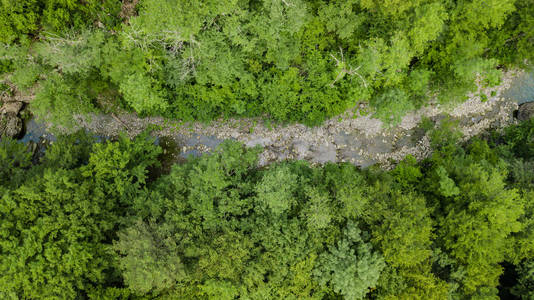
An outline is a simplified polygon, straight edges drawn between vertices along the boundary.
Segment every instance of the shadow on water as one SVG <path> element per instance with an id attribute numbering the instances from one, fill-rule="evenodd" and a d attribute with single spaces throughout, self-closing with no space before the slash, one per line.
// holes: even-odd
<path id="1" fill-rule="evenodd" d="M 47 148 L 52 144 L 57 141 L 57 137 L 54 133 L 47 130 L 46 125 L 37 121 L 32 117 L 24 121 L 23 129 L 23 133 L 22 137 L 17 140 L 27 145 L 30 150 L 33 154 L 32 160 L 37 163 L 44 154 Z M 90 133 L 96 140 L 97 142 L 101 142 L 113 139 L 111 137 L 94 134 Z"/>
<path id="2" fill-rule="evenodd" d="M 174 164 L 179 163 L 184 163 L 187 159 L 183 157 L 181 151 L 181 147 L 180 143 L 171 137 L 156 137 L 155 144 L 160 146 L 162 149 L 162 153 L 158 156 L 158 160 L 161 165 L 157 168 L 153 168 L 149 170 L 150 175 L 151 179 L 155 179 L 164 174 L 168 174 Z"/>
<path id="3" fill-rule="evenodd" d="M 223 141 L 211 136 L 204 136 L 193 134 L 193 136 L 188 138 L 180 137 L 172 137 L 166 136 L 156 137 L 155 144 L 160 146 L 163 152 L 159 155 L 158 159 L 161 165 L 159 168 L 150 170 L 151 178 L 156 178 L 163 174 L 168 174 L 174 164 L 179 164 L 184 163 L 191 157 L 198 157 L 202 155 L 201 151 L 195 149 L 193 148 L 199 145 L 203 145 L 211 149 L 215 148 Z M 185 146 L 186 150 L 184 152 L 183 150 Z"/>
<path id="4" fill-rule="evenodd" d="M 55 135 L 47 131 L 45 125 L 41 123 L 36 122 L 32 117 L 24 122 L 24 129 L 23 127 L 24 134 L 20 141 L 24 143 L 34 142 L 35 143 L 39 143 L 45 141 L 56 141 L 57 139 Z"/>
<path id="5" fill-rule="evenodd" d="M 37 163 L 44 154 L 47 147 L 57 140 L 56 136 L 46 130 L 46 125 L 36 122 L 33 118 L 28 118 L 23 124 L 23 136 L 18 140 L 27 145 L 28 149 L 32 152 L 32 162 Z"/>

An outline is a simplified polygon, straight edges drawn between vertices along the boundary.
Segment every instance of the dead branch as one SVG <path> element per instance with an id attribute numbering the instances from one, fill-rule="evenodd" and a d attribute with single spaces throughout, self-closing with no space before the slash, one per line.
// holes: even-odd
<path id="1" fill-rule="evenodd" d="M 347 65 L 345 61 L 342 48 L 340 48 L 340 55 L 341 59 L 339 59 L 332 54 L 329 55 L 335 60 L 336 64 L 337 67 L 341 67 L 341 69 L 335 79 L 329 86 L 333 88 L 335 83 L 339 80 L 341 79 L 347 74 L 351 76 L 356 75 L 360 78 L 366 88 L 368 87 L 366 82 L 362 75 L 357 72 L 361 67 L 361 65 L 355 68 L 351 67 L 353 66 L 348 65 L 348 68 L 344 66 Z"/>

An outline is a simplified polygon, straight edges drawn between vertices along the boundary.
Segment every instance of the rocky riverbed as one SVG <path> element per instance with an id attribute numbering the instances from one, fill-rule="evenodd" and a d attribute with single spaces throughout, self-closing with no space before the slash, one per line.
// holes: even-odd
<path id="1" fill-rule="evenodd" d="M 447 117 L 458 121 L 465 138 L 469 138 L 491 128 L 500 128 L 515 122 L 514 113 L 518 108 L 518 103 L 502 95 L 516 79 L 524 75 L 520 70 L 506 73 L 500 86 L 489 88 L 482 88 L 469 95 L 469 100 L 459 105 L 442 106 L 438 104 L 431 104 L 405 116 L 397 126 L 391 127 L 385 126 L 381 121 L 363 113 L 367 108 L 361 105 L 341 115 L 326 121 L 322 126 L 311 128 L 300 124 L 282 125 L 274 125 L 259 118 L 219 120 L 206 124 L 197 122 L 183 123 L 158 117 L 141 118 L 134 114 L 76 116 L 78 127 L 72 130 L 84 128 L 102 136 L 115 136 L 124 131 L 132 137 L 149 127 L 154 128 L 154 134 L 168 147 L 178 148 L 179 151 L 168 151 L 175 154 L 175 159 L 189 155 L 197 155 L 212 150 L 224 140 L 229 139 L 240 141 L 248 147 L 260 146 L 264 149 L 260 157 L 260 164 L 265 165 L 272 162 L 293 159 L 303 159 L 320 164 L 328 162 L 349 162 L 362 167 L 366 167 L 378 163 L 387 167 L 409 154 L 421 160 L 430 153 L 429 137 L 421 125 L 424 117 L 435 123 Z M 487 100 L 483 99 L 482 94 L 487 96 Z"/>
<path id="2" fill-rule="evenodd" d="M 8 90 L 0 92 L 0 137 L 6 136 L 15 138 L 20 137 L 23 132 L 23 119 L 22 115 L 27 105 L 33 97 L 33 91 L 29 91 L 28 93 L 21 93 L 13 86 L 9 86 Z"/>

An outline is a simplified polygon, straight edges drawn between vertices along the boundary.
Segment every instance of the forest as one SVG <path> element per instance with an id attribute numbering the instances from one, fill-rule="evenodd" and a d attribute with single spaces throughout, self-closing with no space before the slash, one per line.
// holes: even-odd
<path id="1" fill-rule="evenodd" d="M 262 116 L 281 122 L 300 122 L 313 126 L 361 103 L 367 103 L 379 118 L 394 123 L 408 111 L 426 104 L 431 100 L 441 103 L 456 103 L 462 101 L 467 91 L 474 89 L 474 81 L 480 74 L 484 79 L 483 85 L 497 85 L 503 68 L 522 66 L 534 54 L 534 6 L 531 0 L 210 0 L 197 1 L 177 0 L 85 0 L 7 0 L 0 3 L 0 92 L 15 94 L 25 92 L 34 96 L 31 109 L 36 116 L 68 126 L 73 115 L 91 112 L 133 111 L 141 115 L 160 115 L 177 119 L 206 121 L 222 117 Z"/>
<path id="2" fill-rule="evenodd" d="M 419 160 L 409 154 L 386 169 L 377 164 L 365 169 L 345 162 L 317 164 L 304 160 L 290 160 L 259 166 L 260 145 L 252 147 L 227 139 L 211 153 L 188 158 L 167 168 L 164 150 L 150 128 L 132 139 L 125 133 L 105 139 L 85 130 L 57 135 L 57 140 L 42 146 L 0 135 L 0 299 L 172 300 L 177 299 L 375 299 L 379 300 L 434 299 L 534 299 L 534 118 L 466 139 L 455 120 L 445 118 L 424 128 L 432 146 L 427 157 Z M 128 113 L 136 116 L 205 123 L 223 119 L 253 117 L 279 124 L 305 124 L 309 129 L 363 104 L 387 126 L 396 126 L 407 113 L 429 105 L 456 106 L 478 87 L 499 86 L 504 71 L 527 68 L 534 58 L 534 0 L 0 0 L 0 130 L 7 103 L 17 103 L 19 110 L 62 128 L 75 128 L 79 115 Z"/>
<path id="3" fill-rule="evenodd" d="M 450 122 L 429 130 L 435 150 L 430 157 L 419 163 L 409 156 L 388 172 L 375 166 L 363 171 L 348 163 L 313 166 L 304 161 L 292 161 L 256 168 L 258 148 L 247 149 L 236 142 L 225 142 L 214 153 L 190 159 L 185 164 L 175 164 L 169 173 L 157 172 L 162 151 L 146 133 L 132 140 L 122 135 L 119 139 L 98 142 L 83 132 L 60 138 L 43 152 L 32 154 L 24 144 L 7 138 L 0 142 L 0 298 L 5 299 L 500 299 L 533 299 L 534 288 L 534 118 L 532 120 L 459 144 L 460 134 Z"/>

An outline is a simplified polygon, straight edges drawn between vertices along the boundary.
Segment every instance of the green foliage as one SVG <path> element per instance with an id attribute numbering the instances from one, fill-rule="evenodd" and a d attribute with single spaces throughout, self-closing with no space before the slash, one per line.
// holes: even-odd
<path id="1" fill-rule="evenodd" d="M 146 77 L 141 74 L 138 73 L 128 76 L 126 80 L 121 83 L 119 91 L 123 94 L 125 101 L 136 111 L 140 113 L 164 111 L 167 106 L 166 102 L 162 95 L 161 91 L 154 87 L 155 82 L 150 77 Z"/>
<path id="2" fill-rule="evenodd" d="M 134 201 L 131 227 L 120 234 L 115 246 L 127 285 L 136 293 L 175 297 L 198 298 L 221 294 L 225 297 L 311 299 L 336 296 L 351 299 L 374 297 L 381 299 L 441 299 L 449 297 L 495 298 L 502 269 L 499 264 L 506 260 L 517 263 L 533 255 L 532 197 L 528 189 L 519 191 L 507 183 L 506 169 L 512 166 L 498 156 L 508 147 L 492 148 L 485 141 L 475 140 L 463 149 L 454 143 L 453 125 L 444 121 L 447 128 L 435 131 L 438 142 L 435 156 L 420 164 L 409 158 L 390 172 L 377 171 L 361 172 L 349 165 L 327 165 L 321 168 L 310 168 L 304 163 L 288 163 L 257 170 L 254 166 L 256 152 L 244 151 L 239 144 L 227 143 L 213 155 L 199 158 L 173 168 L 171 174 L 164 176 L 145 194 Z M 516 181 L 524 189 L 530 185 Z"/>
<path id="3" fill-rule="evenodd" d="M 334 204 L 330 201 L 329 196 L 327 193 L 316 188 L 311 187 L 306 190 L 306 195 L 309 199 L 309 203 L 305 209 L 303 210 L 304 214 L 304 218 L 308 227 L 311 230 L 319 230 L 327 228 L 333 218 L 330 210 L 330 206 Z"/>
<path id="4" fill-rule="evenodd" d="M 412 155 L 408 155 L 404 160 L 400 162 L 392 172 L 392 174 L 395 179 L 397 183 L 399 183 L 402 188 L 408 188 L 413 185 L 417 184 L 423 175 L 418 165 L 417 166 L 417 161 Z"/>
<path id="5" fill-rule="evenodd" d="M 36 45 L 35 53 L 37 57 L 42 60 L 42 63 L 66 75 L 77 75 L 82 78 L 88 76 L 94 67 L 98 67 L 102 64 L 101 49 L 106 40 L 106 34 L 99 31 L 92 32 L 88 30 L 77 35 L 73 33 L 65 33 L 61 35 L 51 34 L 43 36 L 43 42 Z"/>
<path id="6" fill-rule="evenodd" d="M 512 126 L 506 129 L 506 133 L 504 139 L 509 147 L 511 147 L 511 150 L 517 158 L 522 158 L 526 160 L 532 160 L 534 157 L 534 120 L 531 119 L 522 123 L 518 126 Z"/>
<path id="7" fill-rule="evenodd" d="M 0 2 L 0 42 L 4 43 L 25 40 L 32 36 L 38 34 L 41 29 L 61 32 L 70 28 L 74 28 L 79 29 L 97 22 L 102 27 L 112 28 L 117 25 L 120 6 L 120 2 L 111 0 L 92 0 L 81 2 L 70 0 L 50 0 L 42 1 L 30 0 L 12 1 L 9 0 Z"/>
<path id="8" fill-rule="evenodd" d="M 78 132 L 67 136 L 60 136 L 55 144 L 53 144 L 46 149 L 46 154 L 39 162 L 42 167 L 54 169 L 54 168 L 69 169 L 77 168 L 83 165 L 88 161 L 91 154 L 92 144 L 96 142 L 96 140 L 83 131 Z"/>
<path id="9" fill-rule="evenodd" d="M 376 117 L 381 119 L 387 123 L 394 125 L 400 123 L 402 117 L 409 111 L 415 108 L 411 102 L 409 101 L 408 96 L 404 91 L 396 89 L 391 89 L 377 97 L 374 101 L 375 101 L 374 106 L 377 107 Z"/>
<path id="10" fill-rule="evenodd" d="M 148 137 L 146 133 L 139 136 L 134 140 L 130 140 L 126 135 L 119 136 L 118 142 L 112 143 L 99 143 L 94 145 L 87 164 L 81 168 L 83 175 L 95 179 L 95 183 L 108 191 L 115 196 L 126 197 L 127 202 L 132 200 L 125 196 L 135 195 L 140 188 L 145 185 L 148 177 L 148 168 L 151 166 L 157 166 L 159 162 L 155 159 L 161 152 L 160 148 L 153 145 L 154 139 Z"/>
<path id="11" fill-rule="evenodd" d="M 295 199 L 293 195 L 296 188 L 296 176 L 292 174 L 288 168 L 280 168 L 270 172 L 262 178 L 262 182 L 258 186 L 257 194 L 258 196 L 258 201 L 262 201 L 261 206 L 269 209 L 275 216 L 289 211 L 295 203 Z"/>
<path id="12" fill-rule="evenodd" d="M 532 261 L 526 261 L 518 267 L 519 278 L 518 283 L 513 289 L 512 293 L 521 299 L 531 299 L 534 295 L 534 265 Z"/>
<path id="13" fill-rule="evenodd" d="M 57 73 L 70 90 L 87 85 L 85 104 L 90 101 L 96 109 L 107 111 L 109 107 L 129 109 L 144 115 L 162 115 L 179 119 L 208 121 L 223 116 L 255 116 L 266 115 L 275 120 L 316 125 L 349 109 L 361 102 L 369 103 L 376 116 L 389 124 L 397 124 L 408 111 L 426 104 L 435 95 L 442 103 L 457 102 L 476 88 L 475 79 L 481 79 L 484 85 L 498 85 L 501 73 L 497 66 L 514 67 L 532 57 L 532 28 L 534 21 L 531 0 L 405 1 L 355 1 L 351 0 L 319 1 L 291 0 L 226 1 L 143 0 L 139 1 L 94 0 L 81 2 L 61 0 L 33 1 L 6 1 L 0 3 L 0 41 L 25 54 L 16 59 L 1 55 L 0 69 L 19 89 L 31 89 L 35 83 L 49 85 L 48 81 L 58 81 L 49 72 Z M 64 105 L 46 105 L 51 115 L 65 115 Z M 102 101 L 104 89 L 116 97 Z M 46 96 L 48 104 L 57 102 L 53 96 Z M 53 122 L 67 122 L 54 117 Z M 126 18 L 121 25 L 119 15 Z M 135 12 L 125 16 L 127 9 Z"/>
<path id="14" fill-rule="evenodd" d="M 411 194 L 404 194 L 399 191 L 388 193 L 381 193 L 388 188 L 378 186 L 371 192 L 377 195 L 375 200 L 371 202 L 373 207 L 368 209 L 374 210 L 370 217 L 369 223 L 371 224 L 372 238 L 373 243 L 379 245 L 385 260 L 391 267 L 412 267 L 417 265 L 428 259 L 431 253 L 432 222 L 430 218 L 430 214 L 423 197 Z"/>
<path id="15" fill-rule="evenodd" d="M 532 297 L 534 244 L 534 119 L 512 127 L 485 140 L 474 139 L 460 146 L 462 134 L 455 130 L 455 122 L 445 119 L 436 126 L 426 123 L 434 153 L 421 163 L 409 156 L 392 170 L 360 170 L 346 163 L 312 167 L 304 162 L 288 162 L 257 168 L 259 149 L 248 150 L 238 143 L 225 142 L 213 153 L 173 166 L 169 174 L 157 175 L 159 148 L 149 136 L 98 143 L 83 133 L 59 138 L 42 157 L 29 151 L 25 145 L 6 139 L 0 140 L 0 287 L 0 298 L 13 299 L 382 299 L 496 299 L 505 264 L 518 269 L 514 294 L 525 299 Z M 406 112 L 425 104 L 429 96 L 438 93 L 445 103 L 475 87 L 475 78 L 482 77 L 484 86 L 499 83 L 498 65 L 512 66 L 532 57 L 533 8 L 529 0 L 408 1 L 348 0 L 322 1 L 286 0 L 228 1 L 140 0 L 137 14 L 119 27 L 119 1 L 62 1 L 0 1 L 0 71 L 3 92 L 36 92 L 30 108 L 38 117 L 68 127 L 75 125 L 76 115 L 99 111 L 107 104 L 146 115 L 162 114 L 173 118 L 209 120 L 224 115 L 252 116 L 267 113 L 271 119 L 315 125 L 363 101 L 370 104 L 375 116 L 394 126 Z"/>
<path id="16" fill-rule="evenodd" d="M 458 188 L 453 180 L 448 176 L 447 171 L 443 166 L 439 166 L 436 170 L 436 174 L 438 179 L 439 188 L 438 190 L 439 194 L 445 197 L 449 197 L 458 195 L 460 192 L 459 188 Z"/>
<path id="17" fill-rule="evenodd" d="M 151 178 L 149 172 L 158 166 L 156 159 L 161 151 L 146 134 L 131 141 L 123 135 L 114 142 L 99 143 L 82 133 L 58 139 L 38 161 L 22 144 L 7 140 L 0 141 L 0 247 L 0 282 L 4 298 L 57 298 L 126 299 L 130 298 L 199 299 L 209 298 L 286 299 L 363 298 L 392 299 L 496 298 L 504 261 L 518 268 L 517 286 L 510 290 L 521 297 L 529 298 L 530 262 L 534 256 L 534 197 L 530 155 L 519 145 L 529 139 L 530 123 L 514 126 L 486 141 L 475 138 L 463 147 L 456 144 L 457 135 L 451 122 L 442 122 L 444 127 L 433 129 L 434 155 L 420 163 L 410 156 L 391 171 L 372 170 L 362 171 L 348 164 L 311 167 L 304 162 L 290 162 L 257 169 L 258 149 L 248 150 L 236 142 L 225 142 L 213 153 L 174 166 L 169 174 Z"/>
<path id="18" fill-rule="evenodd" d="M 36 82 L 43 70 L 40 65 L 30 63 L 25 66 L 25 69 L 16 69 L 12 74 L 10 79 L 17 87 L 21 89 L 25 89 L 29 88 Z"/>
<path id="19" fill-rule="evenodd" d="M 53 123 L 72 128 L 76 124 L 74 116 L 95 111 L 95 108 L 89 97 L 89 87 L 87 82 L 81 82 L 77 79 L 64 77 L 56 73 L 49 74 L 48 79 L 40 88 L 36 94 L 34 99 L 31 104 L 31 111 L 39 118 L 53 122 Z"/>
<path id="20" fill-rule="evenodd" d="M 120 240 L 114 245 L 114 249 L 124 256 L 120 263 L 125 283 L 136 293 L 143 294 L 150 292 L 158 292 L 171 287 L 185 275 L 183 264 L 177 256 L 173 255 L 171 251 L 173 245 L 167 245 L 165 239 L 159 239 L 148 225 L 138 221 L 135 225 L 129 228 L 123 233 L 118 235 Z"/>
<path id="21" fill-rule="evenodd" d="M 40 19 L 39 12 L 39 2 L 34 0 L 35 1 L 2 1 L 1 5 L 0 26 L 2 29 L 0 32 L 0 42 L 9 43 L 16 39 L 21 35 L 36 31 L 38 28 L 38 20 Z"/>
<path id="22" fill-rule="evenodd" d="M 532 41 L 534 37 L 531 29 L 534 27 L 534 8 L 528 0 L 516 0 L 515 5 L 516 9 L 505 22 L 503 26 L 506 32 L 510 32 L 510 35 L 506 36 L 495 29 L 493 37 L 501 46 L 493 50 L 500 52 L 499 55 L 504 60 L 523 64 L 525 59 L 532 60 L 533 54 Z M 513 51 L 509 48 L 516 49 Z"/>
<path id="23" fill-rule="evenodd" d="M 49 148 L 41 164 L 29 166 L 28 156 L 19 145 L 9 141 L 2 141 L 2 157 L 13 158 L 13 172 L 17 172 L 17 168 L 24 168 L 25 176 L 2 176 L 2 182 L 7 181 L 8 189 L 2 190 L 0 201 L 0 284 L 3 288 L 1 294 L 3 298 L 27 298 L 66 299 L 83 298 L 89 295 L 103 294 L 120 296 L 120 279 L 117 275 L 116 262 L 110 252 L 111 240 L 125 215 L 124 204 L 115 191 L 118 186 L 136 187 L 136 191 L 128 196 L 133 196 L 141 191 L 142 175 L 153 162 L 157 152 L 151 143 L 143 143 L 142 138 L 136 142 L 123 139 L 118 142 L 93 145 L 86 135 L 78 135 L 80 142 L 76 143 L 74 138 L 61 138 Z M 103 166 L 114 173 L 117 177 L 100 176 Z M 137 160 L 126 159 L 133 154 Z M 136 151 L 138 146 L 143 147 L 143 151 Z M 56 164 L 60 157 L 66 159 Z M 88 164 L 83 158 L 88 155 Z"/>
<path id="24" fill-rule="evenodd" d="M 451 118 L 447 117 L 441 121 L 438 126 L 431 128 L 429 134 L 431 145 L 435 148 L 440 149 L 440 156 L 452 155 L 455 150 L 459 148 L 455 145 L 457 145 L 462 137 L 462 133 L 455 129 L 458 123 L 459 122 L 449 119 Z"/>
<path id="25" fill-rule="evenodd" d="M 437 299 L 447 299 L 450 295 L 451 285 L 438 277 L 432 273 L 430 264 L 424 264 L 415 267 L 407 268 L 386 268 L 381 275 L 376 294 L 377 299 Z"/>
<path id="26" fill-rule="evenodd" d="M 0 178 L 2 179 L 0 182 L 0 192 L 1 190 L 1 186 L 7 186 L 10 184 L 18 185 L 23 179 L 25 174 L 24 169 L 29 167 L 31 164 L 31 153 L 26 149 L 25 145 L 9 138 L 2 138 L 0 141 Z"/>
<path id="27" fill-rule="evenodd" d="M 335 197 L 336 201 L 340 207 L 340 212 L 343 218 L 352 219 L 357 219 L 361 217 L 367 208 L 368 201 L 366 181 L 363 175 L 350 165 L 326 165 L 324 172 L 324 182 Z"/>
<path id="28" fill-rule="evenodd" d="M 445 208 L 451 212 L 442 220 L 443 240 L 444 244 L 460 262 L 466 264 L 466 274 L 465 288 L 468 293 L 475 291 L 479 286 L 495 286 L 498 277 L 501 273 L 501 268 L 496 264 L 504 259 L 510 234 L 522 229 L 518 219 L 523 213 L 521 199 L 514 190 L 505 190 L 503 178 L 497 171 L 487 172 L 477 165 L 466 166 L 463 176 L 470 179 L 459 183 L 461 195 Z"/>
<path id="29" fill-rule="evenodd" d="M 521 249 L 509 250 L 515 245 L 514 237 L 519 232 L 527 233 L 524 226 L 529 223 L 522 220 L 525 213 L 524 200 L 516 189 L 506 186 L 506 163 L 497 157 L 485 141 L 474 140 L 465 151 L 457 147 L 455 151 L 449 142 L 440 143 L 443 147 L 432 159 L 434 167 L 430 170 L 427 191 L 437 197 L 437 208 L 445 213 L 439 220 L 438 234 L 440 243 L 454 257 L 463 271 L 461 282 L 464 293 L 476 297 L 495 297 L 498 278 L 503 273 L 499 263 L 507 259 L 516 260 L 517 254 L 508 254 Z"/>
<path id="30" fill-rule="evenodd" d="M 319 266 L 315 269 L 314 273 L 321 285 L 329 285 L 334 291 L 339 293 L 348 299 L 363 299 L 368 292 L 370 288 L 374 288 L 384 266 L 383 259 L 376 253 L 372 251 L 372 247 L 362 239 L 360 229 L 354 224 L 349 222 L 345 230 L 343 239 L 339 241 L 335 247 L 330 247 L 328 252 L 322 254 L 319 258 Z"/>

